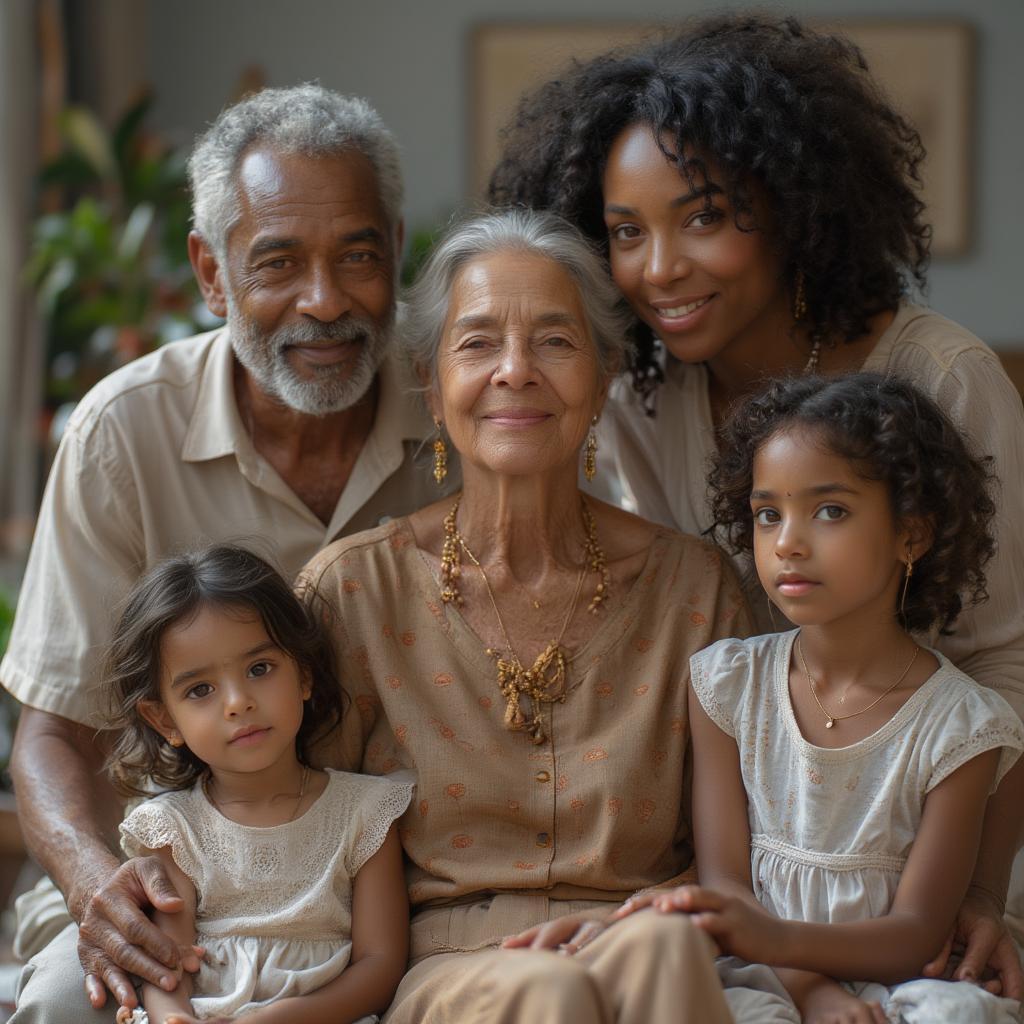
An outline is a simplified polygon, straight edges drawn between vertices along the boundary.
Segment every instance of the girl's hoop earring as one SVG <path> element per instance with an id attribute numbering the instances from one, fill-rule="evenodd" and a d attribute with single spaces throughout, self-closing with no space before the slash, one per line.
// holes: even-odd
<path id="1" fill-rule="evenodd" d="M 905 573 L 899 607 L 899 615 L 905 622 L 905 602 L 910 581 L 913 574 L 913 560 L 909 548 L 906 557 L 906 564 Z"/>
<path id="2" fill-rule="evenodd" d="M 778 626 L 774 618 L 774 607 L 770 597 L 765 592 L 765 599 L 769 613 L 769 617 L 772 627 L 773 632 L 778 632 Z"/>
<path id="3" fill-rule="evenodd" d="M 583 467 L 585 476 L 588 481 L 592 481 L 596 474 L 596 454 L 598 446 L 595 430 L 596 425 L 598 421 L 598 417 L 594 416 L 590 430 L 585 444 L 584 461 Z"/>
<path id="4" fill-rule="evenodd" d="M 442 486 L 447 474 L 447 447 L 443 438 L 441 421 L 434 416 L 434 422 L 437 433 L 437 437 L 433 443 L 434 460 L 433 469 L 433 476 L 438 486 Z"/>

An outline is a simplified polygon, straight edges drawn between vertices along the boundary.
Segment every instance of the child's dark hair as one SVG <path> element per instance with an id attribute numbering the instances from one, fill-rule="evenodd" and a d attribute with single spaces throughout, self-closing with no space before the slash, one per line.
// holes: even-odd
<path id="1" fill-rule="evenodd" d="M 946 634 L 962 609 L 964 594 L 973 604 L 986 599 L 984 567 L 995 551 L 990 525 L 996 509 L 987 489 L 994 480 L 987 466 L 991 459 L 972 456 L 966 440 L 933 401 L 905 381 L 864 371 L 833 378 L 809 376 L 771 381 L 735 409 L 720 429 L 709 481 L 713 528 L 736 551 L 751 551 L 753 546 L 753 520 L 750 505 L 754 458 L 766 441 L 783 431 L 807 429 L 818 436 L 824 448 L 851 462 L 863 477 L 886 484 L 897 523 L 918 517 L 931 527 L 931 547 L 915 562 L 901 618 L 906 629 L 919 633 L 937 626 Z"/>
<path id="2" fill-rule="evenodd" d="M 106 677 L 110 690 L 109 728 L 122 730 L 105 764 L 115 785 L 124 793 L 151 795 L 147 780 L 172 789 L 186 789 L 205 773 L 208 767 L 185 746 L 173 747 L 143 720 L 136 707 L 141 700 L 160 700 L 160 649 L 165 630 L 178 623 L 190 621 L 205 605 L 256 611 L 271 639 L 311 680 L 311 696 L 305 703 L 302 721 L 296 739 L 297 758 L 307 764 L 310 745 L 339 722 L 342 714 L 342 692 L 336 678 L 331 647 L 318 621 L 309 613 L 280 574 L 262 558 L 240 547 L 222 544 L 167 559 L 152 569 L 132 590 L 117 626 L 107 658 Z"/>

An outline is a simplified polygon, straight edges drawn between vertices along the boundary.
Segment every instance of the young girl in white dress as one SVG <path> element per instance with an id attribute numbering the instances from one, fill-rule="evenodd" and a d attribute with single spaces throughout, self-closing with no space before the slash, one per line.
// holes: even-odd
<path id="1" fill-rule="evenodd" d="M 158 856 L 185 905 L 179 913 L 156 913 L 153 920 L 183 947 L 201 946 L 206 952 L 197 975 L 184 974 L 174 992 L 143 984 L 142 1002 L 150 1024 L 188 1024 L 244 1018 L 252 1024 L 291 1022 L 338 1024 L 369 1019 L 387 1006 L 407 963 L 408 911 L 400 848 L 393 824 L 411 800 L 411 783 L 311 768 L 309 747 L 340 720 L 341 699 L 324 636 L 282 577 L 258 557 L 238 547 L 222 545 L 160 563 L 135 589 L 118 624 L 109 659 L 114 725 L 124 730 L 108 764 L 116 783 L 126 792 L 151 795 L 153 783 L 169 791 L 136 806 L 121 826 L 123 848 L 129 856 Z M 142 1009 L 122 1007 L 118 1020 L 146 1020 Z"/>
<path id="2" fill-rule="evenodd" d="M 969 884 L 1004 900 L 1009 865 L 976 863 L 987 798 L 1024 748 L 1021 722 L 999 694 L 978 685 L 911 635 L 953 626 L 964 594 L 973 600 L 984 598 L 983 566 L 992 553 L 987 471 L 939 410 L 909 384 L 863 372 L 838 379 L 802 378 L 774 383 L 738 408 L 723 430 L 711 479 L 714 518 L 736 550 L 751 551 L 766 598 L 800 628 L 791 632 L 717 643 L 692 658 L 690 710 L 694 761 L 694 829 L 700 883 L 631 902 L 690 914 L 727 955 L 721 970 L 737 1020 L 810 1022 L 883 1021 L 934 1024 L 1016 1022 L 1019 1004 L 966 981 L 913 980 L 942 947 Z"/>

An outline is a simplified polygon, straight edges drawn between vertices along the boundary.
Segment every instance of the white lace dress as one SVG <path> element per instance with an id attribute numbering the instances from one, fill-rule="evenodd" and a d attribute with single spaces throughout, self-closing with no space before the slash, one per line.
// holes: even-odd
<path id="1" fill-rule="evenodd" d="M 926 795 L 952 772 L 984 751 L 1001 747 L 996 784 L 1024 751 L 1024 734 L 1019 717 L 998 694 L 973 682 L 938 653 L 939 668 L 885 725 L 869 737 L 845 747 L 827 750 L 804 740 L 792 710 L 789 693 L 790 655 L 797 631 L 739 640 L 722 640 L 691 658 L 692 687 L 708 717 L 737 742 L 749 811 L 752 880 L 758 900 L 780 918 L 826 923 L 849 922 L 884 915 L 889 909 L 919 825 Z M 880 999 L 893 1021 L 922 1022 L 1016 1020 L 1017 1003 L 992 997 L 972 985 L 915 981 L 889 990 L 877 985 L 854 987 L 865 998 Z M 948 1016 L 948 999 L 961 1007 L 961 1015 Z"/>
<path id="2" fill-rule="evenodd" d="M 197 942 L 207 948 L 207 957 L 194 981 L 192 1004 L 196 1017 L 237 1016 L 280 998 L 312 992 L 339 975 L 348 964 L 351 950 L 352 881 L 361 867 L 381 846 L 393 821 L 404 812 L 412 796 L 413 782 L 331 771 L 324 792 L 302 816 L 290 823 L 266 828 L 248 827 L 229 820 L 213 807 L 198 784 L 189 790 L 165 793 L 136 807 L 121 825 L 121 846 L 130 857 L 146 849 L 170 847 L 174 861 L 195 884 Z"/>

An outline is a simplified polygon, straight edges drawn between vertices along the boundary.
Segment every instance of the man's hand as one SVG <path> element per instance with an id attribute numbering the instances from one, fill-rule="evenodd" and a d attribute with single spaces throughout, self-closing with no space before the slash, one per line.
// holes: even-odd
<path id="1" fill-rule="evenodd" d="M 985 891 L 971 887 L 962 903 L 953 929 L 939 954 L 922 969 L 923 976 L 931 978 L 947 978 L 978 983 L 992 993 L 1019 1000 L 1024 998 L 1024 975 L 1016 948 L 1003 920 L 1002 908 L 994 897 Z M 957 967 L 950 961 L 954 949 L 962 951 L 962 959 Z"/>
<path id="2" fill-rule="evenodd" d="M 90 893 L 69 895 L 69 908 L 79 923 L 79 956 L 86 976 L 85 987 L 91 1005 L 98 1009 L 105 1005 L 107 987 L 122 1007 L 134 1008 L 138 1002 L 129 974 L 137 975 L 166 991 L 171 991 L 177 986 L 182 969 L 194 972 L 199 969 L 199 957 L 194 951 L 181 954 L 178 945 L 147 918 L 144 910 L 150 906 L 168 914 L 182 910 L 183 902 L 173 887 L 158 857 L 134 858 L 121 865 L 107 881 Z"/>

